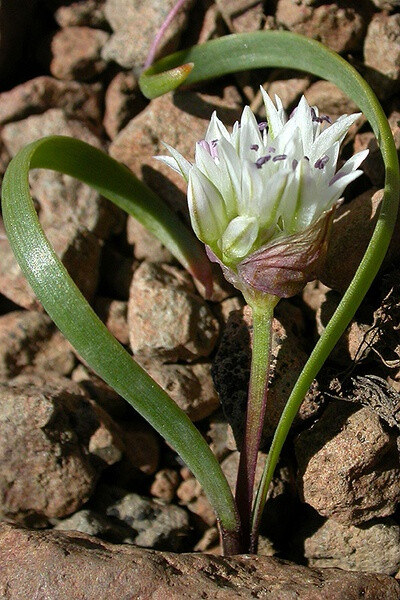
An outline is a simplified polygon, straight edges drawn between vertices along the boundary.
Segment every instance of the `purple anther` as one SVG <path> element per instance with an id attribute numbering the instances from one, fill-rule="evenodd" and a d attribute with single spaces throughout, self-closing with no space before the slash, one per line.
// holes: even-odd
<path id="1" fill-rule="evenodd" d="M 281 154 L 279 155 L 275 155 L 277 156 L 273 157 L 273 162 L 281 161 L 286 159 L 287 157 L 287 155 L 285 154 Z"/>
<path id="2" fill-rule="evenodd" d="M 329 160 L 329 157 L 326 155 L 324 155 L 316 161 L 314 165 L 315 168 L 319 169 L 323 169 Z"/>
<path id="3" fill-rule="evenodd" d="M 310 160 L 308 156 L 304 156 L 304 160 L 305 158 L 309 163 Z"/>
<path id="4" fill-rule="evenodd" d="M 259 145 L 258 144 L 254 144 L 250 146 L 250 149 L 253 150 L 258 151 L 259 147 Z"/>
<path id="5" fill-rule="evenodd" d="M 255 161 L 256 166 L 260 169 L 263 165 L 271 159 L 271 157 L 270 155 L 266 155 L 257 159 L 257 161 Z"/>
<path id="6" fill-rule="evenodd" d="M 258 125 L 258 127 L 260 131 L 265 131 L 263 130 L 268 129 L 268 123 L 266 122 L 260 122 Z"/>
<path id="7" fill-rule="evenodd" d="M 317 115 L 314 108 L 312 107 L 310 108 L 311 112 L 312 120 L 314 122 L 323 123 L 321 122 L 325 121 L 330 124 L 332 124 L 332 122 L 331 118 L 327 115 L 323 115 L 317 116 Z"/>
<path id="8" fill-rule="evenodd" d="M 218 157 L 217 148 L 216 149 L 217 144 L 217 140 L 212 140 L 211 143 L 210 143 L 205 140 L 200 140 L 198 143 L 202 148 L 206 150 L 211 157 L 214 158 Z"/>
<path id="9" fill-rule="evenodd" d="M 271 146 L 269 147 L 268 148 L 268 152 L 274 153 L 276 150 L 276 148 Z"/>
<path id="10" fill-rule="evenodd" d="M 298 164 L 298 160 L 294 159 L 293 158 L 292 165 L 292 169 L 295 170 Z"/>

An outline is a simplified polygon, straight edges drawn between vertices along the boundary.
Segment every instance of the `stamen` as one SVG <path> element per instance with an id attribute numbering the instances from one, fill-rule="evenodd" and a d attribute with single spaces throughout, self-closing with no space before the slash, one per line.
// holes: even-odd
<path id="1" fill-rule="evenodd" d="M 298 160 L 294 159 L 293 158 L 292 165 L 292 169 L 295 170 L 298 164 Z"/>
<path id="2" fill-rule="evenodd" d="M 320 169 L 322 170 L 329 160 L 329 157 L 326 155 L 324 155 L 316 161 L 314 165 L 315 168 Z"/>
<path id="3" fill-rule="evenodd" d="M 312 121 L 315 122 L 321 123 L 325 121 L 330 124 L 332 124 L 332 122 L 331 118 L 327 115 L 323 115 L 317 116 L 317 115 L 314 108 L 312 107 L 310 107 L 311 111 Z"/>
<path id="4" fill-rule="evenodd" d="M 212 158 L 218 158 L 217 145 L 218 140 L 212 140 L 210 144 L 205 140 L 200 140 L 198 143 L 201 147 L 207 151 Z"/>
<path id="5" fill-rule="evenodd" d="M 277 156 L 273 157 L 273 162 L 282 161 L 280 160 L 284 160 L 288 157 L 287 156 L 286 154 L 281 154 L 279 155 L 275 155 Z"/>
<path id="6" fill-rule="evenodd" d="M 268 129 L 268 123 L 266 122 L 260 122 L 258 125 L 258 127 L 260 131 L 265 131 L 263 130 Z"/>
<path id="7" fill-rule="evenodd" d="M 255 162 L 256 166 L 260 169 L 263 165 L 271 159 L 271 157 L 270 155 L 266 155 L 259 158 Z"/>
<path id="8" fill-rule="evenodd" d="M 258 151 L 259 147 L 259 145 L 258 144 L 254 144 L 250 146 L 250 149 L 253 150 Z"/>
<path id="9" fill-rule="evenodd" d="M 268 152 L 274 153 L 276 150 L 277 149 L 271 146 L 269 147 L 268 148 Z"/>

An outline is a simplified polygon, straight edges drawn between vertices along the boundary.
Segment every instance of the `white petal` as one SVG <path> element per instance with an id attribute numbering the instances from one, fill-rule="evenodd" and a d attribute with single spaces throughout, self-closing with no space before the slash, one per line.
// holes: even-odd
<path id="1" fill-rule="evenodd" d="M 176 150 L 166 143 L 164 141 L 163 144 L 170 153 L 173 158 L 160 156 L 153 157 L 166 164 L 185 178 L 186 181 L 188 181 L 190 171 L 193 165 Z"/>
<path id="2" fill-rule="evenodd" d="M 222 237 L 221 249 L 225 260 L 236 262 L 246 256 L 250 251 L 257 238 L 258 232 L 258 225 L 256 217 L 249 217 L 239 216 L 230 222 Z"/>
<path id="3" fill-rule="evenodd" d="M 251 150 L 251 146 L 255 144 L 261 147 L 262 143 L 262 139 L 256 118 L 250 108 L 246 106 L 243 111 L 239 130 L 237 151 L 241 160 L 251 160 L 254 156 L 254 150 Z"/>
<path id="4" fill-rule="evenodd" d="M 211 117 L 209 125 L 204 139 L 208 142 L 222 138 L 220 137 L 224 137 L 230 141 L 230 135 L 224 124 L 220 120 L 217 116 L 216 111 L 214 111 Z"/>
<path id="5" fill-rule="evenodd" d="M 269 136 L 272 140 L 277 136 L 283 127 L 284 123 L 282 117 L 267 93 L 261 86 L 261 90 L 264 102 L 266 114 L 267 119 L 269 128 Z"/>
<path id="6" fill-rule="evenodd" d="M 259 218 L 260 228 L 268 229 L 275 224 L 280 214 L 280 205 L 285 188 L 287 183 L 287 179 L 290 171 L 286 169 L 282 169 L 270 177 L 267 184 L 264 188 L 263 192 L 259 200 Z"/>
<path id="7" fill-rule="evenodd" d="M 342 196 L 345 189 L 349 184 L 363 174 L 363 170 L 356 170 L 342 176 L 329 186 L 328 191 L 327 198 L 325 198 L 325 209 L 329 209 L 333 204 L 337 200 Z"/>
<path id="8" fill-rule="evenodd" d="M 335 123 L 325 129 L 318 137 L 315 141 L 309 156 L 312 165 L 316 160 L 326 153 L 329 148 L 336 142 L 342 142 L 349 128 L 359 117 L 362 113 L 357 113 L 352 115 L 340 117 Z"/>
<path id="9" fill-rule="evenodd" d="M 192 226 L 198 238 L 205 243 L 211 244 L 220 238 L 228 222 L 223 198 L 217 189 L 209 179 L 194 165 L 190 173 L 188 189 L 188 203 Z"/>

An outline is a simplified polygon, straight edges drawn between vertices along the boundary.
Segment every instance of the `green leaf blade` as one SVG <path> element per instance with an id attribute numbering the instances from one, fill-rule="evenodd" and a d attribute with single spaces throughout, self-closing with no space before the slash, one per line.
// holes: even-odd
<path id="1" fill-rule="evenodd" d="M 224 529 L 235 532 L 238 528 L 236 510 L 230 489 L 218 463 L 204 439 L 186 415 L 164 391 L 133 359 L 108 331 L 89 305 L 54 252 L 39 223 L 30 194 L 28 176 L 30 168 L 46 167 L 56 169 L 88 182 L 97 175 L 83 174 L 79 159 L 80 143 L 75 145 L 76 140 L 68 140 L 67 147 L 79 155 L 77 161 L 66 159 L 64 166 L 62 151 L 64 147 L 63 139 L 39 140 L 21 150 L 10 163 L 3 180 L 2 199 L 3 218 L 10 243 L 23 272 L 45 309 L 61 331 L 91 368 L 123 397 L 176 449 L 203 487 Z M 124 183 L 120 181 L 110 196 L 122 197 Z M 112 189 L 112 183 L 100 179 L 96 189 Z"/>

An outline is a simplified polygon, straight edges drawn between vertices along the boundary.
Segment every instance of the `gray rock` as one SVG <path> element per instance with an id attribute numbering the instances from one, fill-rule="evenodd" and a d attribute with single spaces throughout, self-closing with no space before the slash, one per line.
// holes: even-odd
<path id="1" fill-rule="evenodd" d="M 168 549 L 176 552 L 183 549 L 189 533 L 189 520 L 187 512 L 183 509 L 173 505 L 166 505 L 132 493 L 125 496 L 107 509 L 107 515 L 114 517 L 124 522 L 138 533 L 133 540 L 135 544 L 143 547 L 157 549 Z"/>
<path id="2" fill-rule="evenodd" d="M 313 569 L 269 557 L 249 556 L 225 557 L 202 554 L 178 554 L 149 551 L 127 545 L 117 546 L 77 532 L 43 531 L 38 532 L 21 529 L 2 523 L 0 527 L 0 592 L 10 600 L 30 600 L 39 594 L 54 600 L 63 600 L 80 596 L 86 600 L 102 600 L 107 598 L 158 597 L 174 600 L 199 600 L 199 594 L 220 600 L 250 600 L 258 597 L 264 600 L 292 600 L 297 597 L 306 600 L 398 600 L 400 596 L 400 585 L 390 576 L 365 573 L 346 572 L 336 569 Z"/>
<path id="3" fill-rule="evenodd" d="M 369 520 L 390 515 L 394 512 L 400 499 L 400 467 L 397 446 L 397 437 L 383 426 L 377 414 L 368 408 L 357 409 L 354 405 L 336 401 L 331 403 L 313 428 L 302 432 L 296 440 L 295 447 L 299 469 L 298 484 L 304 501 L 314 507 L 321 515 L 334 518 L 341 523 L 357 525 Z"/>
<path id="4" fill-rule="evenodd" d="M 192 291 L 193 287 L 186 273 L 172 266 L 144 262 L 136 271 L 132 281 L 128 306 L 128 322 L 131 348 L 134 354 L 155 358 L 168 362 L 181 360 L 189 361 L 209 355 L 215 345 L 218 334 L 218 323 L 205 302 Z"/>
<path id="5" fill-rule="evenodd" d="M 103 124 L 107 134 L 113 140 L 117 135 L 138 112 L 145 107 L 145 103 L 138 86 L 137 80 L 131 72 L 119 72 L 112 80 L 107 88 L 105 96 L 105 107 Z"/>
<path id="6" fill-rule="evenodd" d="M 379 521 L 373 521 L 359 527 L 339 523 L 333 519 L 328 519 L 309 537 L 304 540 L 304 555 L 307 559 L 307 564 L 312 567 L 335 567 L 349 571 L 377 572 L 391 575 L 396 574 L 400 567 L 400 526 L 393 520 L 389 518 Z"/>
<path id="7" fill-rule="evenodd" d="M 94 511 L 89 509 L 85 509 L 77 512 L 67 519 L 60 520 L 54 528 L 55 530 L 64 531 L 76 531 L 90 535 L 114 543 L 132 543 L 136 534 L 131 528 L 122 524 L 114 519 L 109 518 Z"/>

